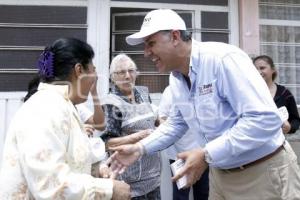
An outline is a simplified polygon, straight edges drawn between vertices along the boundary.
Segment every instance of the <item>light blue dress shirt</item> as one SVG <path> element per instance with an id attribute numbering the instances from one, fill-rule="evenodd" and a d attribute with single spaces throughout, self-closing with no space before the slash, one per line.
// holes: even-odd
<path id="1" fill-rule="evenodd" d="M 211 42 L 198 42 L 193 39 L 190 63 L 189 77 L 191 82 L 191 88 L 189 89 L 186 81 L 181 73 L 175 71 L 171 73 L 169 82 L 171 89 L 174 105 L 167 121 L 154 131 L 154 133 L 141 141 L 144 146 L 147 153 L 152 153 L 166 148 L 179 139 L 189 128 L 197 130 L 199 143 L 204 145 L 212 160 L 209 166 L 225 169 L 233 168 L 241 166 L 256 160 L 276 150 L 284 142 L 285 138 L 281 130 L 282 123 L 278 111 L 265 82 L 257 71 L 248 55 L 237 47 L 223 43 Z"/>

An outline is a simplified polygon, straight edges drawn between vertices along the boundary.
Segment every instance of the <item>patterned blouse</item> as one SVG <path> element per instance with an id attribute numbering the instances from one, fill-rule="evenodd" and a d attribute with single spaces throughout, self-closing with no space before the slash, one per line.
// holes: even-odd
<path id="1" fill-rule="evenodd" d="M 113 183 L 108 179 L 95 178 L 91 176 L 91 167 L 92 163 L 99 161 L 98 155 L 102 155 L 100 151 L 95 151 L 86 134 L 83 134 L 83 128 L 76 110 L 72 103 L 68 98 L 68 86 L 61 86 L 41 83 L 39 87 L 39 91 L 23 104 L 16 114 L 12 122 L 6 137 L 4 148 L 2 167 L 0 173 L 0 200 L 6 200 L 63 199 L 80 200 L 111 199 Z"/>
<path id="2" fill-rule="evenodd" d="M 146 129 L 153 129 L 156 117 L 152 110 L 151 103 L 147 87 L 137 86 L 134 89 L 135 103 L 130 103 L 129 99 L 121 93 L 119 89 L 114 86 L 108 96 L 100 101 L 104 106 L 106 117 L 106 129 L 102 137 L 105 141 L 111 138 L 124 136 Z M 144 195 L 152 191 L 156 188 L 160 186 L 160 175 L 161 169 L 160 156 L 159 152 L 152 155 L 145 155 L 139 160 L 129 167 L 127 169 L 119 178 L 129 184 L 131 188 L 131 196 L 135 197 Z"/>

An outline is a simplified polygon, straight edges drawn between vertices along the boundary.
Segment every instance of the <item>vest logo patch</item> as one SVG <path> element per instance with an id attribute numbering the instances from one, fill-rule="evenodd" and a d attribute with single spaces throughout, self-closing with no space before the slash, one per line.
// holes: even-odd
<path id="1" fill-rule="evenodd" d="M 199 95 L 204 95 L 213 93 L 213 84 L 211 83 L 208 84 L 199 86 Z"/>

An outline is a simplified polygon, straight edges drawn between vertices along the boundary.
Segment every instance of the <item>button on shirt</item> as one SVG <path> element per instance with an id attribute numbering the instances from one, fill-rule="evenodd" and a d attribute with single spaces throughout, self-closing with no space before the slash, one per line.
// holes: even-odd
<path id="1" fill-rule="evenodd" d="M 196 130 L 199 137 L 196 139 L 205 144 L 205 148 L 208 152 L 211 158 L 210 166 L 218 168 L 226 169 L 238 167 L 256 160 L 269 154 L 277 149 L 283 143 L 285 139 L 281 129 L 282 122 L 266 84 L 254 66 L 249 56 L 238 48 L 234 46 L 223 43 L 211 42 L 198 42 L 193 39 L 190 63 L 189 77 L 191 81 L 191 88 L 189 89 L 186 81 L 181 73 L 177 72 L 172 72 L 169 80 L 174 105 L 170 115 L 166 123 L 162 124 L 153 134 L 141 141 L 144 146 L 147 153 L 152 153 L 163 149 L 169 146 L 181 137 L 182 137 L 188 128 Z"/>

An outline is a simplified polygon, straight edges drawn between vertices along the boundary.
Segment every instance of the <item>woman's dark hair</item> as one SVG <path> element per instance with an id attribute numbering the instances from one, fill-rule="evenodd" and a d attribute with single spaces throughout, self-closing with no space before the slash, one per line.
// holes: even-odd
<path id="1" fill-rule="evenodd" d="M 37 76 L 33 76 L 35 77 L 29 82 L 27 90 L 27 94 L 26 95 L 23 99 L 24 102 L 28 100 L 33 94 L 37 92 L 38 86 L 40 82 L 40 78 L 39 75 L 35 75 Z"/>
<path id="2" fill-rule="evenodd" d="M 48 83 L 54 81 L 66 81 L 69 77 L 74 66 L 78 63 L 82 64 L 84 69 L 87 69 L 89 64 L 94 56 L 93 48 L 88 44 L 78 39 L 72 38 L 61 38 L 53 42 L 52 46 L 47 46 L 42 54 L 38 65 L 40 77 L 41 81 Z M 49 69 L 46 68 L 50 65 L 46 63 L 52 63 L 52 67 L 50 70 L 50 74 L 48 73 Z M 48 56 L 45 60 L 45 54 L 48 54 Z M 40 63 L 42 58 L 42 67 Z M 46 70 L 46 75 L 44 74 Z"/>
<path id="3" fill-rule="evenodd" d="M 274 71 L 274 73 L 272 75 L 272 80 L 274 81 L 276 79 L 277 75 L 277 71 L 276 69 L 273 61 L 272 58 L 266 55 L 262 55 L 258 56 L 254 58 L 253 59 L 253 63 L 254 63 L 258 60 L 263 60 L 269 64 L 270 66 Z"/>

